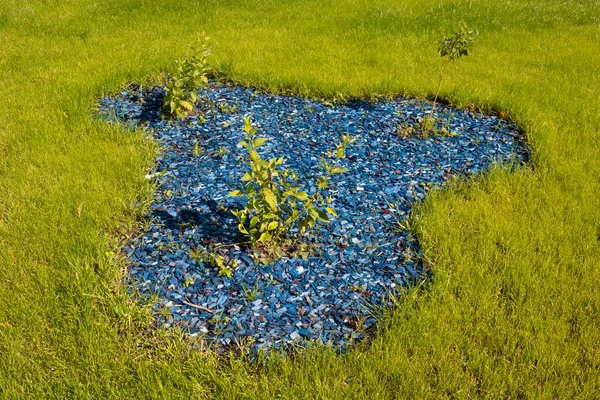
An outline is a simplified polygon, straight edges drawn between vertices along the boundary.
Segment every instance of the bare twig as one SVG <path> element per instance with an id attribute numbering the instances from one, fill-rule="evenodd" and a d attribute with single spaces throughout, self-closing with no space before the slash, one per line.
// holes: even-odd
<path id="1" fill-rule="evenodd" d="M 181 302 L 183 303 L 190 306 L 207 312 L 212 314 L 215 312 L 210 309 L 206 307 L 194 304 L 190 302 L 184 301 Z"/>

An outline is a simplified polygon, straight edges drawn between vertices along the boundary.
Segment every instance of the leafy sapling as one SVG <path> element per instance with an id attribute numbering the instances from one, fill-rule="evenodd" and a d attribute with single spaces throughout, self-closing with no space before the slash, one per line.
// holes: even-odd
<path id="1" fill-rule="evenodd" d="M 446 37 L 439 41 L 438 53 L 443 59 L 443 63 L 441 69 L 437 88 L 429 116 L 421 119 L 415 124 L 411 124 L 405 120 L 398 126 L 398 136 L 405 138 L 416 132 L 421 137 L 426 138 L 431 135 L 440 136 L 456 136 L 448 127 L 438 128 L 438 120 L 435 116 L 437 101 L 447 66 L 462 57 L 468 55 L 473 41 L 478 33 L 476 27 L 472 30 L 468 28 L 465 24 L 460 24 L 458 30 L 454 32 L 451 36 Z"/>
<path id="2" fill-rule="evenodd" d="M 476 27 L 472 30 L 468 28 L 466 24 L 463 23 L 459 25 L 459 29 L 450 36 L 446 37 L 439 41 L 438 54 L 444 59 L 441 70 L 438 85 L 434 99 L 430 118 L 433 118 L 437 101 L 446 69 L 449 63 L 453 63 L 460 58 L 464 56 L 468 56 L 473 41 L 478 33 Z"/>
<path id="3" fill-rule="evenodd" d="M 322 193 L 327 187 L 331 176 L 348 171 L 338 164 L 345 156 L 346 149 L 355 140 L 347 134 L 343 136 L 335 151 L 328 155 L 334 160 L 328 161 L 322 158 L 321 163 L 326 173 L 318 178 L 313 195 L 296 183 L 298 176 L 294 171 L 282 168 L 283 157 L 264 160 L 256 150 L 267 142 L 267 138 L 257 136 L 257 129 L 253 127 L 249 118 L 244 117 L 246 138 L 239 144 L 248 151 L 247 163 L 250 169 L 241 177 L 243 187 L 228 194 L 234 197 L 246 197 L 246 204 L 242 209 L 231 211 L 238 219 L 238 230 L 247 237 L 259 260 L 266 263 L 278 258 L 284 253 L 294 252 L 293 248 L 306 255 L 306 249 L 300 245 L 292 243 L 290 235 L 293 231 L 298 231 L 302 234 L 308 233 L 320 223 L 330 222 L 330 216 L 336 216 L 335 210 L 330 205 L 331 199 L 324 197 Z"/>
<path id="4" fill-rule="evenodd" d="M 205 88 L 208 83 L 207 75 L 210 71 L 208 59 L 210 52 L 207 44 L 209 39 L 205 37 L 199 40 L 198 46 L 190 46 L 191 50 L 191 56 L 186 55 L 184 59 L 175 61 L 176 67 L 176 72 L 168 81 L 165 88 L 166 92 L 162 106 L 162 111 L 164 116 L 172 118 L 184 118 L 187 114 L 193 110 L 195 105 L 198 100 L 198 90 Z"/>

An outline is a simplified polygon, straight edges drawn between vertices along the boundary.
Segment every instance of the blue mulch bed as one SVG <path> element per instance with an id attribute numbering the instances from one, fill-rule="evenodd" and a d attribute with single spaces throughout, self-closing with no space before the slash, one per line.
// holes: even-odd
<path id="1" fill-rule="evenodd" d="M 211 344 L 221 348 L 251 339 L 254 348 L 280 348 L 292 343 L 314 340 L 342 348 L 359 339 L 374 325 L 382 306 L 389 304 L 389 297 L 405 286 L 425 279 L 427 275 L 422 266 L 418 242 L 395 224 L 408 216 L 412 204 L 424 198 L 429 188 L 441 185 L 454 175 L 465 176 L 483 171 L 495 162 L 524 163 L 526 155 L 516 127 L 498 117 L 441 106 L 436 111 L 459 136 L 403 139 L 396 135 L 397 126 L 403 121 L 414 122 L 431 110 L 431 104 L 423 101 L 400 99 L 371 102 L 351 100 L 332 107 L 320 101 L 262 93 L 250 88 L 214 83 L 202 92 L 204 121 L 196 115 L 181 121 L 162 120 L 159 107 L 164 93 L 163 88 L 141 89 L 134 85 L 117 96 L 100 99 L 100 115 L 105 118 L 134 126 L 145 125 L 163 149 L 148 179 L 156 179 L 157 191 L 149 212 L 149 229 L 126 246 L 125 250 L 131 262 L 128 273 L 141 294 L 159 294 L 159 307 L 169 312 L 156 313 L 160 324 L 182 326 L 192 334 L 203 334 Z M 332 197 L 338 216 L 311 239 L 320 253 L 306 259 L 283 259 L 268 265 L 255 265 L 249 256 L 249 250 L 237 244 L 246 240 L 237 231 L 237 221 L 230 211 L 241 207 L 241 199 L 227 197 L 229 191 L 240 188 L 240 179 L 245 170 L 245 150 L 237 145 L 244 137 L 242 116 L 250 115 L 261 136 L 270 138 L 259 150 L 263 157 L 285 156 L 284 167 L 293 169 L 308 189 L 322 172 L 318 166 L 321 155 L 334 149 L 342 134 L 348 133 L 358 138 L 347 150 L 347 159 L 342 162 L 350 172 L 333 176 L 327 195 Z M 219 276 L 217 270 L 190 257 L 190 249 L 213 248 L 220 245 L 222 253 L 240 262 L 232 278 Z M 196 142 L 201 154 L 195 155 Z"/>

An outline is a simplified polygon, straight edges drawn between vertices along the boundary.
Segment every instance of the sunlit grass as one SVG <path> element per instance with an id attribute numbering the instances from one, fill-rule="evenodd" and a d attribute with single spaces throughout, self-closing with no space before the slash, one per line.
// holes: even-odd
<path id="1" fill-rule="evenodd" d="M 362 398 L 519 397 L 594 398 L 600 390 L 600 85 L 600 8 L 596 2 L 466 1 L 180 1 L 3 1 L 0 5 L 0 341 L 0 388 L 7 397 L 136 397 L 207 397 Z M 504 112 L 523 129 L 531 146 L 533 168 L 510 173 L 502 170 L 433 194 L 416 215 L 414 225 L 435 274 L 432 285 L 400 299 L 398 306 L 388 311 L 376 338 L 341 357 L 324 348 L 259 367 L 236 360 L 218 360 L 209 352 L 192 350 L 177 332 L 149 330 L 149 313 L 129 302 L 120 281 L 122 264 L 115 260 L 119 237 L 133 230 L 153 190 L 144 178 L 157 148 L 140 132 L 134 133 L 90 119 L 99 95 L 117 90 L 127 81 L 143 82 L 170 67 L 200 31 L 211 36 L 215 64 L 233 80 L 275 90 L 290 90 L 309 95 L 332 96 L 339 92 L 355 96 L 406 94 L 425 98 L 435 91 L 440 64 L 435 42 L 463 21 L 481 31 L 470 57 L 449 67 L 440 96 L 455 103 Z"/>

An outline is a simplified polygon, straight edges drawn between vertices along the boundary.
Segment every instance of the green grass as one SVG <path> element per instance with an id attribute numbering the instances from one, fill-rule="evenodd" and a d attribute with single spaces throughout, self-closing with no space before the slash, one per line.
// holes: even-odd
<path id="1" fill-rule="evenodd" d="M 351 398 L 597 398 L 600 391 L 600 99 L 600 4 L 596 1 L 430 1 L 165 1 L 3 0 L 0 4 L 0 348 L 0 394 L 9 398 L 205 398 Z M 117 254 L 119 240 L 134 228 L 153 191 L 144 178 L 157 148 L 139 132 L 134 134 L 90 119 L 97 98 L 131 80 L 141 82 L 169 68 L 199 31 L 211 36 L 216 68 L 238 82 L 313 95 L 403 94 L 424 97 L 434 92 L 440 64 L 435 42 L 463 21 L 481 31 L 471 56 L 447 70 L 441 98 L 461 105 L 474 104 L 484 110 L 504 111 L 525 131 L 532 148 L 533 169 L 509 173 L 500 169 L 432 195 L 413 220 L 435 275 L 431 286 L 398 299 L 398 306 L 387 312 L 376 338 L 339 357 L 324 347 L 258 366 L 196 350 L 176 332 L 150 329 L 149 312 L 130 303 L 120 282 L 122 273 Z"/>

